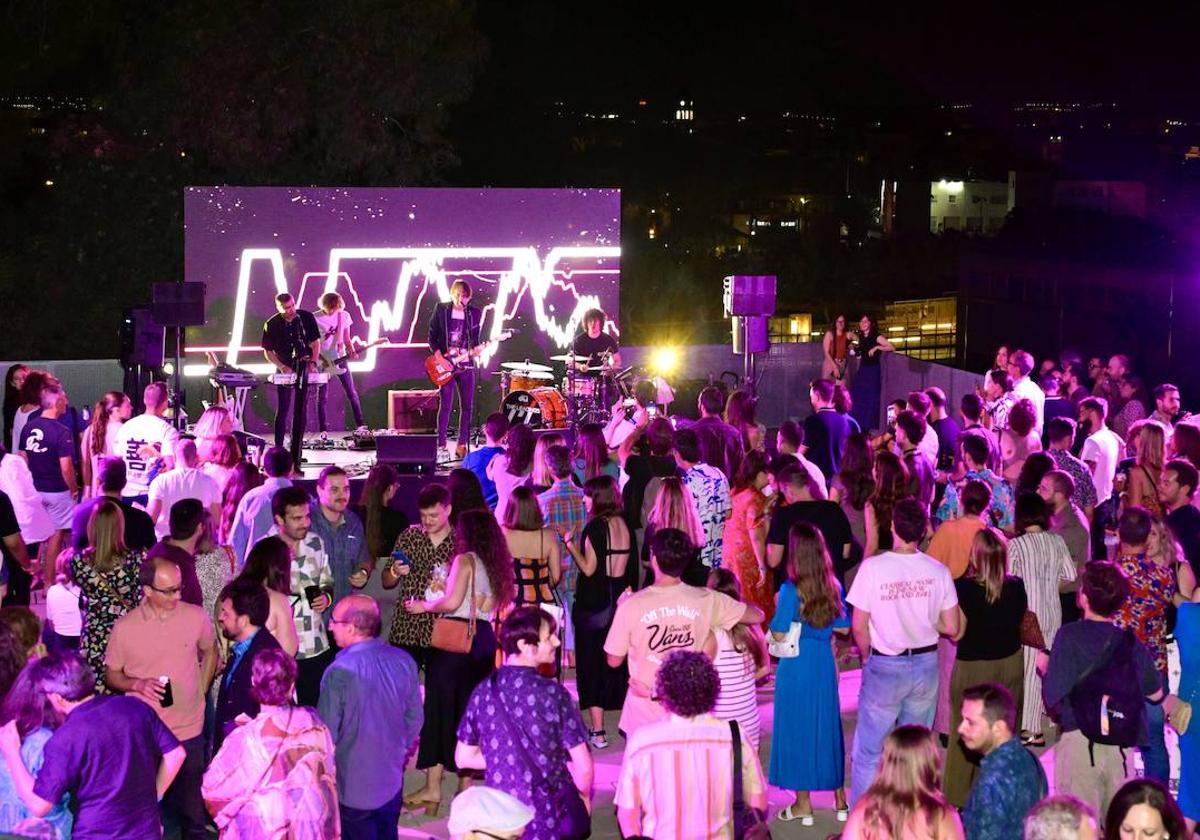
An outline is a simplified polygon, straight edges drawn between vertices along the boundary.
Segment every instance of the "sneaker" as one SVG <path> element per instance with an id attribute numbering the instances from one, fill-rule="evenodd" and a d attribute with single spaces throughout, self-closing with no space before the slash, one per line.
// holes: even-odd
<path id="1" fill-rule="evenodd" d="M 604 730 L 590 730 L 588 739 L 592 748 L 599 750 L 606 749 L 609 745 L 606 738 L 606 734 Z"/>
<path id="2" fill-rule="evenodd" d="M 450 452 L 443 448 L 439 448 L 437 452 L 437 464 L 445 464 L 451 461 L 452 457 Z"/>
<path id="3" fill-rule="evenodd" d="M 355 434 L 365 434 L 370 431 L 367 425 L 359 425 L 355 430 Z"/>

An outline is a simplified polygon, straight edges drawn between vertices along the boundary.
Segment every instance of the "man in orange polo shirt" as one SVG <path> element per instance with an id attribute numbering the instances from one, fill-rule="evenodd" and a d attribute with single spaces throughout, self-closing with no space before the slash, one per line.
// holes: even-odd
<path id="1" fill-rule="evenodd" d="M 212 621 L 202 608 L 181 601 L 182 577 L 177 563 L 162 557 L 146 561 L 139 574 L 144 593 L 142 603 L 117 621 L 110 635 L 105 660 L 107 686 L 148 703 L 186 749 L 186 759 L 163 801 L 180 822 L 183 838 L 206 838 L 207 815 L 201 793 L 204 764 L 203 722 L 204 697 L 216 671 L 217 655 Z"/>

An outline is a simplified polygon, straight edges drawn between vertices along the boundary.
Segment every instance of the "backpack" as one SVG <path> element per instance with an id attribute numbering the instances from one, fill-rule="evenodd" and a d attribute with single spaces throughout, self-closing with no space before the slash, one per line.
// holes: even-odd
<path id="1" fill-rule="evenodd" d="M 1137 746 L 1145 715 L 1145 700 L 1141 688 L 1141 681 L 1135 658 L 1137 641 L 1131 631 L 1125 629 L 1115 640 L 1108 643 L 1102 653 L 1085 672 L 1068 696 L 1068 701 L 1081 732 L 1089 740 L 1089 754 L 1093 744 L 1100 743 L 1123 748 Z"/>

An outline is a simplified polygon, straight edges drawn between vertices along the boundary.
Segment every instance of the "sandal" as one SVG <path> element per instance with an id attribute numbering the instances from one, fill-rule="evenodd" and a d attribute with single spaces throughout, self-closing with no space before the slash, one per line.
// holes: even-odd
<path id="1" fill-rule="evenodd" d="M 814 815 L 811 811 L 806 814 L 793 812 L 794 804 L 784 807 L 775 817 L 782 822 L 800 821 L 802 826 L 807 827 L 812 827 L 815 823 L 815 819 Z"/>
<path id="2" fill-rule="evenodd" d="M 440 809 L 441 800 L 431 800 L 413 797 L 403 799 L 403 811 L 414 813 L 424 811 L 425 817 L 437 817 Z"/>

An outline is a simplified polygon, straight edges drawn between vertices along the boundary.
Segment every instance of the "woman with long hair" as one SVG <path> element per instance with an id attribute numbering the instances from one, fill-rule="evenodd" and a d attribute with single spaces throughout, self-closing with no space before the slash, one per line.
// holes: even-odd
<path id="1" fill-rule="evenodd" d="M 1180 838 L 1191 838 L 1195 827 L 1191 820 L 1186 821 L 1183 813 L 1164 784 L 1152 779 L 1130 779 L 1116 792 L 1104 816 L 1104 840 L 1176 840 Z"/>
<path id="2" fill-rule="evenodd" d="M 81 649 L 95 677 L 97 693 L 109 693 L 103 678 L 105 653 L 111 631 L 117 620 L 139 604 L 142 597 L 142 588 L 139 582 L 139 569 L 146 556 L 140 551 L 127 549 L 124 542 L 124 513 L 116 501 L 105 499 L 93 511 L 87 524 L 88 546 L 81 552 L 75 553 L 71 562 L 71 575 L 80 587 L 83 618 L 81 629 Z"/>
<path id="3" fill-rule="evenodd" d="M 652 508 L 646 518 L 640 557 L 644 572 L 644 580 L 647 586 L 653 580 L 653 574 L 650 570 L 650 542 L 657 531 L 666 528 L 673 528 L 683 531 L 696 547 L 695 556 L 683 575 L 684 582 L 696 586 L 705 586 L 709 571 L 700 560 L 700 547 L 705 543 L 705 534 L 693 496 L 683 479 L 677 476 L 659 478 L 660 486 Z"/>
<path id="4" fill-rule="evenodd" d="M 486 501 L 481 483 L 475 473 L 470 470 L 460 467 L 452 470 L 447 478 L 446 485 L 450 493 L 451 505 L 450 520 L 451 526 L 456 526 L 461 514 L 473 510 L 482 510 L 491 511 Z"/>
<path id="5" fill-rule="evenodd" d="M 28 365 L 17 363 L 10 366 L 6 372 L 4 390 L 3 413 L 3 438 L 0 442 L 5 447 L 11 447 L 14 439 L 13 434 L 13 425 L 16 412 L 21 403 L 20 398 L 20 392 L 25 379 L 29 371 Z"/>
<path id="6" fill-rule="evenodd" d="M 35 779 L 44 762 L 44 748 L 54 732 L 63 722 L 64 716 L 56 710 L 43 686 L 47 679 L 47 665 L 41 660 L 33 660 L 26 665 L 6 692 L 0 710 L 0 726 L 14 720 L 21 739 L 20 753 L 23 765 Z M 48 837 L 57 840 L 70 840 L 74 818 L 69 806 L 69 795 L 64 795 L 45 817 L 34 817 L 20 798 L 6 763 L 0 761 L 0 832 L 10 832 L 15 836 Z"/>
<path id="7" fill-rule="evenodd" d="M 1156 518 L 1162 518 L 1165 512 L 1158 491 L 1165 462 L 1166 437 L 1163 427 L 1155 421 L 1145 420 L 1134 424 L 1129 431 L 1130 439 L 1136 438 L 1134 453 L 1134 466 L 1130 469 L 1123 499 L 1124 504 L 1145 507 Z"/>
<path id="8" fill-rule="evenodd" d="M 1172 434 L 1170 448 L 1172 458 L 1182 458 L 1187 460 L 1194 466 L 1200 467 L 1200 427 L 1190 422 L 1180 422 L 1175 427 Z"/>
<path id="9" fill-rule="evenodd" d="M 234 419 L 228 408 L 222 405 L 215 405 L 205 409 L 196 422 L 193 428 L 197 450 L 198 457 L 201 464 L 214 460 L 214 450 L 217 440 L 223 436 L 232 434 L 234 430 Z"/>
<path id="10" fill-rule="evenodd" d="M 517 486 L 524 483 L 531 474 L 536 444 L 535 436 L 531 427 L 524 423 L 515 423 L 510 427 L 506 437 L 506 451 L 498 454 L 490 461 L 486 469 L 486 476 L 495 483 L 497 492 L 497 505 L 495 511 L 497 521 L 502 521 L 513 490 Z"/>
<path id="11" fill-rule="evenodd" d="M 232 471 L 224 486 L 221 498 L 221 520 L 219 530 L 219 541 L 223 544 L 228 544 L 237 509 L 242 499 L 249 491 L 262 485 L 265 479 L 261 471 L 253 464 L 243 461 L 233 467 Z"/>
<path id="12" fill-rule="evenodd" d="M 1037 617 L 1046 646 L 1050 648 L 1062 622 L 1061 601 L 1058 594 L 1061 582 L 1075 580 L 1077 571 L 1063 537 L 1049 531 L 1050 512 L 1044 500 L 1035 493 L 1017 497 L 1015 526 L 1017 535 L 1008 545 L 1009 570 L 1011 574 L 1023 580 L 1029 608 Z M 1043 746 L 1042 721 L 1044 714 L 1040 676 L 1036 668 L 1037 650 L 1024 646 L 1024 677 L 1021 731 L 1022 742 L 1032 746 Z"/>
<path id="13" fill-rule="evenodd" d="M 756 450 L 746 454 L 731 481 L 732 499 L 732 511 L 724 527 L 722 549 L 722 567 L 731 571 L 737 578 L 745 600 L 763 610 L 766 622 L 770 621 L 775 609 L 773 580 L 768 572 L 766 540 L 769 526 L 770 501 L 764 490 L 770 484 L 769 465 L 766 454 Z"/>
<path id="14" fill-rule="evenodd" d="M 217 539 L 217 525 L 210 511 L 205 509 L 202 515 L 202 534 L 194 550 L 195 569 L 201 588 L 203 609 L 214 620 L 214 628 L 219 635 L 220 627 L 215 625 L 215 619 L 218 608 L 217 597 L 226 584 L 233 578 L 236 570 L 235 556 L 231 547 L 219 543 Z"/>
<path id="15" fill-rule="evenodd" d="M 124 421 L 132 416 L 132 402 L 122 391 L 109 391 L 95 404 L 91 421 L 81 437 L 81 467 L 83 482 L 83 499 L 90 498 L 98 492 L 99 459 L 105 456 L 121 456 L 116 449 L 117 436 Z"/>
<path id="16" fill-rule="evenodd" d="M 202 795 L 223 840 L 267 840 L 271 838 L 305 838 L 309 840 L 331 840 L 342 835 L 338 808 L 334 744 L 328 728 L 312 708 L 295 705 L 292 700 L 297 674 L 296 662 L 279 649 L 265 649 L 241 667 L 251 668 L 251 697 L 261 705 L 257 717 L 233 729 L 224 740 L 203 776 Z"/>
<path id="17" fill-rule="evenodd" d="M 823 356 L 821 378 L 828 379 L 839 382 L 846 378 L 850 342 L 850 334 L 847 328 L 847 317 L 843 314 L 838 314 L 823 337 L 822 344 Z"/>
<path id="18" fill-rule="evenodd" d="M 1045 474 L 1058 468 L 1056 463 L 1047 452 L 1033 452 L 1027 457 L 1014 486 L 1014 495 L 1018 496 L 1023 493 L 1032 492 L 1036 493 L 1041 480 Z"/>
<path id="19" fill-rule="evenodd" d="M 575 476 L 580 485 L 590 479 L 603 475 L 607 475 L 619 480 L 620 468 L 613 456 L 605 438 L 603 425 L 596 423 L 586 423 L 579 426 L 574 453 L 575 460 L 574 469 Z"/>
<path id="20" fill-rule="evenodd" d="M 748 389 L 739 389 L 730 394 L 726 404 L 724 416 L 725 422 L 741 433 L 745 452 L 757 449 L 765 449 L 765 426 L 759 423 L 756 417 L 757 399 Z"/>
<path id="21" fill-rule="evenodd" d="M 368 551 L 372 563 L 382 560 L 388 563 L 398 537 L 410 526 L 409 518 L 401 511 L 391 507 L 391 503 L 399 488 L 399 477 L 395 470 L 387 464 L 376 464 L 368 473 L 363 488 L 358 514 L 363 522 Z"/>
<path id="22" fill-rule="evenodd" d="M 938 838 L 942 840 L 963 840 L 964 832 L 957 812 L 942 795 L 939 749 L 934 735 L 928 728 L 916 725 L 902 725 L 893 730 L 885 739 L 877 773 L 871 785 L 850 814 L 843 836 L 860 840 L 907 840 L 911 838 Z"/>
<path id="23" fill-rule="evenodd" d="M 846 437 L 839 473 L 833 478 L 828 499 L 838 503 L 849 521 L 855 544 L 859 551 L 864 550 L 867 543 L 866 512 L 868 502 L 874 494 L 876 486 L 874 475 L 874 452 L 867 437 L 859 431 Z"/>
<path id="24" fill-rule="evenodd" d="M 985 528 L 977 532 L 972 543 L 966 573 L 955 581 L 960 613 L 957 653 L 950 680 L 949 693 L 950 733 L 955 733 L 947 750 L 944 790 L 947 800 L 957 807 L 964 808 L 978 771 L 978 765 L 957 737 L 964 691 L 971 686 L 986 682 L 1004 685 L 1013 696 L 1016 708 L 1022 705 L 1024 673 L 1020 628 L 1028 604 L 1023 580 L 1007 575 L 1007 553 L 1004 541 L 991 529 Z"/>
<path id="25" fill-rule="evenodd" d="M 546 528 L 537 496 L 531 487 L 523 486 L 514 489 L 502 528 L 508 549 L 513 558 L 516 586 L 514 606 L 531 605 L 552 605 L 554 616 L 562 617 L 562 609 L 554 593 L 563 572 L 556 531 Z"/>
<path id="26" fill-rule="evenodd" d="M 441 597 L 407 601 L 403 607 L 411 614 L 433 613 L 440 618 L 468 624 L 468 634 L 473 633 L 470 652 L 460 653 L 434 648 L 430 653 L 426 670 L 423 725 L 416 767 L 428 771 L 425 787 L 406 800 L 409 808 L 417 807 L 436 814 L 439 805 L 444 767 L 458 774 L 455 756 L 458 727 L 474 688 L 495 669 L 496 640 L 491 621 L 513 603 L 516 589 L 512 557 L 503 534 L 491 512 L 485 508 L 481 510 L 468 510 L 461 513 L 455 531 L 455 551 L 444 593 Z"/>
<path id="27" fill-rule="evenodd" d="M 627 663 L 613 669 L 608 665 L 604 644 L 611 625 L 617 601 L 623 590 L 637 588 L 636 540 L 625 519 L 621 496 L 616 481 L 606 475 L 585 482 L 584 493 L 589 519 L 581 535 L 566 534 L 566 544 L 576 563 L 579 574 L 572 618 L 575 630 L 577 681 L 580 708 L 588 712 L 589 741 L 595 749 L 608 747 L 602 712 L 622 709 L 629 680 Z"/>
<path id="28" fill-rule="evenodd" d="M 892 549 L 892 513 L 897 502 L 908 497 L 909 475 L 903 461 L 891 451 L 883 450 L 875 455 L 874 490 L 864 507 L 864 527 L 866 535 L 864 558 Z"/>
<path id="29" fill-rule="evenodd" d="M 233 434 L 223 434 L 213 440 L 209 448 L 209 460 L 205 461 L 200 464 L 201 471 L 212 478 L 223 491 L 236 466 L 242 462 L 243 454 L 237 439 Z"/>
<path id="30" fill-rule="evenodd" d="M 11 452 L 17 453 L 21 451 L 20 436 L 24 426 L 31 415 L 40 408 L 40 394 L 42 386 L 48 381 L 53 381 L 54 377 L 49 372 L 33 369 L 26 369 L 23 378 L 19 377 L 21 382 L 17 393 L 10 439 L 5 442 Z"/>
<path id="31" fill-rule="evenodd" d="M 287 545 L 279 536 L 270 536 L 258 541 L 247 554 L 245 563 L 238 577 L 249 579 L 266 587 L 270 601 L 270 606 L 266 628 L 276 639 L 283 650 L 293 657 L 299 646 L 291 600 L 293 596 L 291 585 L 291 555 Z"/>
<path id="32" fill-rule="evenodd" d="M 540 494 L 552 486 L 555 480 L 550 470 L 547 460 L 547 453 L 552 446 L 559 445 L 565 445 L 565 438 L 560 432 L 548 432 L 538 436 L 536 441 L 533 461 L 530 475 L 526 482 L 536 493 Z"/>
<path id="33" fill-rule="evenodd" d="M 778 604 L 769 628 L 774 638 L 783 641 L 794 623 L 800 623 L 799 655 L 779 660 L 774 697 L 774 720 L 768 780 L 775 786 L 796 792 L 795 801 L 778 814 L 781 821 L 800 820 L 805 827 L 814 823 L 810 794 L 812 790 L 834 790 L 838 820 L 846 820 L 847 809 L 844 786 L 845 751 L 838 694 L 838 676 L 832 648 L 832 633 L 848 633 L 851 622 L 823 535 L 810 523 L 798 522 L 788 532 L 787 579 L 779 590 Z"/>
<path id="34" fill-rule="evenodd" d="M 1002 475 L 1011 485 L 1016 483 L 1026 460 L 1029 455 L 1042 449 L 1041 439 L 1036 428 L 1037 413 L 1032 401 L 1024 398 L 1014 403 L 1009 411 L 1007 428 L 1001 429 L 999 439 L 1002 462 Z"/>
<path id="35" fill-rule="evenodd" d="M 714 628 L 705 644 L 704 652 L 712 659 L 722 683 L 712 714 L 722 720 L 736 720 L 749 742 L 757 749 L 760 740 L 761 720 L 757 699 L 756 682 L 770 673 L 770 661 L 763 632 L 758 626 L 739 624 L 728 630 Z M 729 570 L 717 568 L 710 572 L 707 581 L 707 588 L 722 593 L 738 602 L 742 602 L 742 592 L 737 579 Z"/>
<path id="36" fill-rule="evenodd" d="M 860 318 L 856 340 L 856 351 L 860 360 L 858 369 L 851 384 L 851 392 L 854 406 L 853 415 L 862 430 L 869 433 L 881 428 L 880 408 L 881 366 L 883 353 L 895 351 L 894 346 L 881 334 L 873 317 L 865 314 Z"/>

